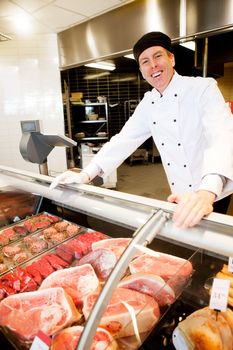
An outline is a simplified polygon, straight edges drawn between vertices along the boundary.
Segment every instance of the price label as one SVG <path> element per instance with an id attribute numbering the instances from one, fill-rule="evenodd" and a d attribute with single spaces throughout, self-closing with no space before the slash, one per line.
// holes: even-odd
<path id="1" fill-rule="evenodd" d="M 37 335 L 36 335 L 30 348 L 30 350 L 49 350 L 50 345 L 51 343 L 51 339 L 46 334 L 41 331 L 38 331 Z"/>
<path id="2" fill-rule="evenodd" d="M 233 273 L 233 257 L 229 257 L 228 264 L 228 271 Z"/>
<path id="3" fill-rule="evenodd" d="M 211 292 L 210 300 L 209 304 L 209 308 L 214 310 L 221 311 L 225 312 L 227 308 L 228 297 L 230 285 L 230 280 L 226 279 L 224 279 L 214 278 L 212 287 Z"/>

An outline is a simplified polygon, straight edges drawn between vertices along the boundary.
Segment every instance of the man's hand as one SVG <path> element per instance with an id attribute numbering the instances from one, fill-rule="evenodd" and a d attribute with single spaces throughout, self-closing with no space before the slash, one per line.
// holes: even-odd
<path id="1" fill-rule="evenodd" d="M 198 224 L 203 217 L 209 214 L 213 211 L 213 205 L 215 198 L 215 194 L 211 192 L 203 190 L 200 191 L 188 193 L 182 196 L 176 194 L 172 194 L 166 199 L 170 202 L 177 203 L 177 207 L 173 215 L 173 220 L 176 226 L 182 228 L 192 227 Z"/>
<path id="2" fill-rule="evenodd" d="M 66 171 L 55 178 L 50 185 L 50 187 L 51 191 L 53 189 L 60 184 L 69 184 L 73 183 L 80 184 L 86 184 L 90 182 L 89 176 L 84 172 L 77 173 L 77 172 L 67 170 L 69 171 Z"/>

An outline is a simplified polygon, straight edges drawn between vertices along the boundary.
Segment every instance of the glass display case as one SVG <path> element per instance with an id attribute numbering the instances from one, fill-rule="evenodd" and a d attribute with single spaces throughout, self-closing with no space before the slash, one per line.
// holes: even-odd
<path id="1" fill-rule="evenodd" d="M 31 239 L 47 241 L 44 248 L 22 260 L 9 262 L 11 255 L 7 257 L 10 267 L 0 274 L 0 293 L 12 277 L 17 280 L 27 271 L 34 275 L 32 285 L 1 295 L 0 312 L 1 336 L 6 345 L 3 349 L 28 349 L 37 330 L 43 330 L 52 340 L 51 350 L 60 349 L 68 341 L 71 349 L 91 349 L 94 343 L 97 349 L 101 338 L 103 349 L 149 349 L 174 349 L 172 341 L 172 332 L 180 321 L 195 310 L 208 305 L 211 281 L 233 255 L 233 217 L 213 213 L 194 228 L 180 229 L 174 226 L 172 220 L 174 204 L 88 185 L 59 186 L 53 190 L 49 190 L 52 177 L 11 168 L 0 166 L 1 181 L 7 186 L 40 199 L 37 209 L 20 220 L 16 225 L 23 226 L 25 222 L 45 213 L 52 218 L 57 218 L 58 222 L 51 221 L 49 227 L 39 227 L 33 232 L 29 230 L 15 241 L 1 246 L 1 254 L 4 258 L 17 248 L 26 247 L 24 253 L 31 249 Z M 62 326 L 58 326 L 54 319 L 46 324 L 46 320 L 35 321 L 33 330 L 21 328 L 13 331 L 11 315 L 5 315 L 3 311 L 16 304 L 24 305 L 24 300 L 35 303 L 43 297 L 47 308 L 47 317 L 51 306 L 46 300 L 58 298 L 57 304 L 64 309 L 69 303 L 68 316 Z M 81 275 L 89 279 L 88 283 L 83 282 L 88 291 L 77 300 L 68 303 L 67 294 L 71 293 L 71 282 L 78 281 Z M 41 281 L 33 269 L 43 264 Z M 4 223 L 0 232 L 10 228 L 14 230 L 14 223 Z M 53 269 L 45 273 L 48 260 Z M 84 273 L 78 272 L 82 269 L 86 269 Z M 17 325 L 20 319 L 22 313 L 18 317 Z"/>

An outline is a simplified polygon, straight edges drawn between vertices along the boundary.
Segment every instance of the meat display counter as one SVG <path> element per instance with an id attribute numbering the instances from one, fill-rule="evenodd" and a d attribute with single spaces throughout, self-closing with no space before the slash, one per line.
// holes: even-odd
<path id="1" fill-rule="evenodd" d="M 3 310 L 8 310 L 18 303 L 22 306 L 25 298 L 33 300 L 36 295 L 44 300 L 48 292 L 48 299 L 65 298 L 66 304 L 71 304 L 62 294 L 63 289 L 67 291 L 61 281 L 68 279 L 63 274 L 68 273 L 70 280 L 77 278 L 75 274 L 78 269 L 87 268 L 83 274 L 91 280 L 91 289 L 87 295 L 74 303 L 69 312 L 71 318 L 59 328 L 54 327 L 53 332 L 48 334 L 53 336 L 52 350 L 62 350 L 66 340 L 70 344 L 67 349 L 89 350 L 97 338 L 105 337 L 100 349 L 109 349 L 130 350 L 175 349 L 172 340 L 172 333 L 181 320 L 196 310 L 208 306 L 212 279 L 228 264 L 228 259 L 233 256 L 233 218 L 229 216 L 213 213 L 194 228 L 180 229 L 173 225 L 172 216 L 175 204 L 88 185 L 61 185 L 51 191 L 49 186 L 53 178 L 46 176 L 3 166 L 0 166 L 1 192 L 18 193 L 29 196 L 32 205 L 29 212 L 23 211 L 18 217 L 17 226 L 22 226 L 31 219 L 35 220 L 38 215 L 49 215 L 51 227 L 46 229 L 39 227 L 33 232 L 29 231 L 17 240 L 1 246 L 1 255 L 8 254 L 7 259 L 10 267 L 0 274 L 0 287 L 5 287 L 11 278 L 27 272 L 34 273 L 37 283 L 22 290 L 16 288 L 15 292 L 3 296 L 0 304 L 1 344 L 4 344 L 4 350 L 17 349 L 29 349 L 32 341 L 30 330 L 17 326 L 17 333 L 12 335 L 12 316 L 4 314 Z M 9 263 L 9 254 L 26 245 L 26 259 Z M 0 234 L 8 229 L 14 229 L 16 215 L 14 206 L 14 213 L 7 213 L 13 219 L 3 223 Z M 33 247 L 38 249 L 38 239 L 47 243 L 32 256 L 31 249 L 31 238 L 36 238 Z M 32 267 L 42 260 L 42 280 L 38 281 L 38 275 Z M 54 272 L 45 273 L 48 260 L 57 266 Z M 66 231 L 59 229 L 56 235 L 51 237 L 58 225 L 71 228 Z M 107 267 L 100 266 L 98 259 L 106 262 Z M 75 255 L 70 254 L 70 246 L 75 247 Z M 65 263 L 58 262 L 57 257 L 65 259 Z M 77 333 L 80 338 L 77 346 Z M 16 320 L 17 325 L 24 322 Z M 50 326 L 56 321 L 50 321 Z"/>

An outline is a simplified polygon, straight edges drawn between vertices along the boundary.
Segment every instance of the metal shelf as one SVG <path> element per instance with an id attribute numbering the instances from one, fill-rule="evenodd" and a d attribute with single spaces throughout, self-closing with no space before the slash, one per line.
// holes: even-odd
<path id="1" fill-rule="evenodd" d="M 107 135 L 106 137 L 84 137 L 79 139 L 78 137 L 77 140 L 78 141 L 84 141 L 99 140 L 108 140 L 108 139 Z"/>
<path id="2" fill-rule="evenodd" d="M 107 120 L 105 119 L 101 120 L 101 119 L 97 120 L 92 120 L 80 121 L 77 123 L 84 124 L 99 123 L 107 123 Z"/>

